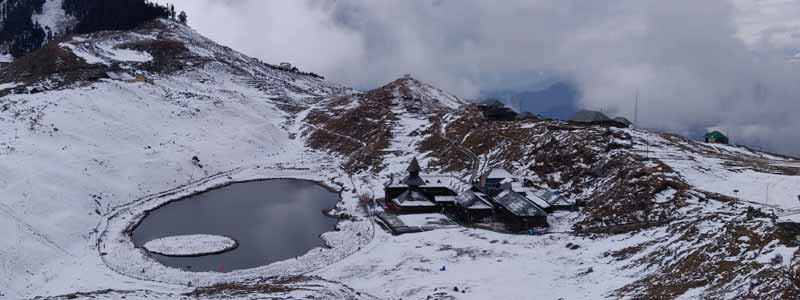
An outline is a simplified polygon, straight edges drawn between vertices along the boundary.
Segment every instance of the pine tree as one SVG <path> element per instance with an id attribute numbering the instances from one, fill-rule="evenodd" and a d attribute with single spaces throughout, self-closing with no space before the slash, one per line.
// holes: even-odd
<path id="1" fill-rule="evenodd" d="M 185 11 L 181 11 L 178 17 L 178 21 L 182 24 L 187 25 L 188 19 L 188 17 Z"/>

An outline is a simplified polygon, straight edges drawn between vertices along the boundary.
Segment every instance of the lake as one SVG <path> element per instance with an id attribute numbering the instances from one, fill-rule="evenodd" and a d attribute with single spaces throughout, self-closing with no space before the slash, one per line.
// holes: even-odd
<path id="1" fill-rule="evenodd" d="M 262 266 L 275 262 L 303 255 L 315 247 L 324 247 L 324 241 L 319 237 L 322 233 L 335 230 L 337 219 L 325 215 L 323 211 L 334 208 L 339 199 L 339 195 L 312 181 L 289 179 L 275 179 L 237 183 L 191 196 L 165 205 L 150 212 L 133 231 L 134 245 L 140 248 L 149 241 L 165 237 L 198 234 L 218 235 L 232 238 L 239 243 L 237 248 L 227 253 L 194 257 L 173 257 L 151 254 L 154 259 L 165 265 L 189 271 L 208 271 L 225 272 Z"/>

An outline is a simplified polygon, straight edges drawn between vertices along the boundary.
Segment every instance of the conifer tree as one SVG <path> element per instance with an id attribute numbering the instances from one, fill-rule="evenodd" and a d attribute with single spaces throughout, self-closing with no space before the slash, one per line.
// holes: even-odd
<path id="1" fill-rule="evenodd" d="M 188 17 L 185 11 L 181 11 L 178 17 L 178 21 L 182 24 L 187 25 L 188 19 Z"/>

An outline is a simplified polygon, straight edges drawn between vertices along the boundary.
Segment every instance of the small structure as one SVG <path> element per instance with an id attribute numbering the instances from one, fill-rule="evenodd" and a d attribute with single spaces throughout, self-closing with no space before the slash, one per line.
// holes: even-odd
<path id="1" fill-rule="evenodd" d="M 450 228 L 458 226 L 446 216 L 438 213 L 426 214 L 400 215 L 381 213 L 377 216 L 376 220 L 379 225 L 389 230 L 392 234 L 396 235 L 420 232 L 444 228 Z"/>
<path id="2" fill-rule="evenodd" d="M 611 127 L 627 128 L 629 125 L 619 121 L 610 118 L 601 112 L 588 110 L 579 110 L 569 121 L 573 123 L 577 123 L 589 125 L 597 125 Z"/>
<path id="3" fill-rule="evenodd" d="M 718 131 L 711 131 L 713 132 L 706 133 L 704 137 L 704 141 L 707 143 L 725 144 L 729 144 L 729 140 L 727 136 Z"/>
<path id="4" fill-rule="evenodd" d="M 470 190 L 466 190 L 458 195 L 456 198 L 456 208 L 454 212 L 457 218 L 461 221 L 467 223 L 475 223 L 490 220 L 494 217 L 494 208 L 486 195 L 482 193 Z"/>
<path id="5" fill-rule="evenodd" d="M 626 125 L 626 127 L 629 127 L 633 125 L 633 124 L 631 121 L 624 117 L 614 117 L 613 120 Z"/>
<path id="6" fill-rule="evenodd" d="M 524 186 L 520 181 L 514 180 L 505 180 L 500 188 L 504 191 L 508 191 L 516 193 L 522 196 L 530 202 L 545 211 L 549 213 L 561 210 L 572 210 L 576 209 L 576 204 L 561 197 L 549 190 L 537 188 L 536 187 Z"/>
<path id="7" fill-rule="evenodd" d="M 502 186 L 504 180 L 508 179 L 512 179 L 515 177 L 509 171 L 503 168 L 495 168 L 483 173 L 480 178 L 479 188 L 486 194 L 490 196 L 494 196 L 500 193 L 502 190 L 501 186 Z"/>
<path id="8" fill-rule="evenodd" d="M 285 62 L 283 62 L 279 64 L 279 68 L 287 71 L 291 70 L 293 68 L 291 63 Z"/>
<path id="9" fill-rule="evenodd" d="M 548 227 L 547 216 L 547 212 L 530 201 L 525 197 L 519 193 L 508 190 L 499 194 L 494 201 L 498 208 L 498 217 L 505 223 L 509 230 L 517 232 L 539 227 Z"/>
<path id="10" fill-rule="evenodd" d="M 132 75 L 128 73 L 121 71 L 117 72 L 113 71 L 108 71 L 110 72 L 106 72 L 106 75 L 109 79 L 131 83 L 135 83 L 139 82 L 144 83 L 153 83 L 150 79 L 143 74 Z"/>
<path id="11" fill-rule="evenodd" d="M 569 121 L 586 123 L 611 121 L 611 119 L 607 116 L 601 112 L 597 111 L 587 110 L 579 110 Z"/>
<path id="12" fill-rule="evenodd" d="M 517 113 L 511 109 L 505 106 L 505 104 L 495 99 L 491 99 L 483 102 L 478 106 L 482 113 L 483 117 L 489 120 L 500 121 L 513 121 L 517 119 Z"/>
<path id="13" fill-rule="evenodd" d="M 403 182 L 407 187 L 403 193 L 396 197 L 388 198 L 389 200 L 387 204 L 393 211 L 407 213 L 432 213 L 438 211 L 434 199 L 421 191 L 420 187 L 424 185 L 425 181 L 420 176 L 421 169 L 416 158 L 414 158 L 407 169 L 409 173 L 408 176 L 403 179 Z"/>
<path id="14" fill-rule="evenodd" d="M 550 212 L 561 210 L 568 210 L 573 211 L 577 209 L 577 203 L 570 201 L 551 191 L 546 189 L 540 189 L 533 192 L 533 195 L 547 202 L 550 206 L 547 210 Z"/>
<path id="15" fill-rule="evenodd" d="M 147 83 L 151 83 L 151 81 L 145 75 L 141 74 L 137 74 L 134 79 L 133 81 L 136 82 Z"/>
<path id="16" fill-rule="evenodd" d="M 538 118 L 535 114 L 526 111 L 519 114 L 517 118 L 521 120 L 527 120 L 538 119 Z"/>
<path id="17" fill-rule="evenodd" d="M 135 80 L 135 77 L 127 73 L 123 72 L 118 72 L 108 71 L 110 72 L 106 72 L 106 76 L 110 79 L 118 81 L 131 81 Z"/>
<path id="18" fill-rule="evenodd" d="M 451 176 L 433 175 L 422 175 L 418 161 L 415 157 L 407 168 L 408 174 L 403 180 L 395 182 L 394 175 L 385 186 L 385 192 L 386 206 L 387 210 L 396 213 L 404 214 L 417 213 L 429 213 L 440 212 L 455 207 L 455 198 L 458 194 L 456 190 L 463 184 L 458 179 Z"/>

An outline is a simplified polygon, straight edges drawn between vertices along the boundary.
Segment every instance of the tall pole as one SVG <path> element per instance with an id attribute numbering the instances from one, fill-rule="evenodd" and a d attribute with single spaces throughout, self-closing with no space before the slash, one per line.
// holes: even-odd
<path id="1" fill-rule="evenodd" d="M 639 92 L 638 87 L 636 91 L 635 102 L 635 106 L 634 111 L 635 109 L 634 116 L 634 126 L 637 127 L 638 127 L 638 112 L 639 96 Z"/>
<path id="2" fill-rule="evenodd" d="M 766 188 L 766 195 L 765 204 L 768 205 L 769 201 L 769 189 L 770 183 L 767 183 Z"/>

